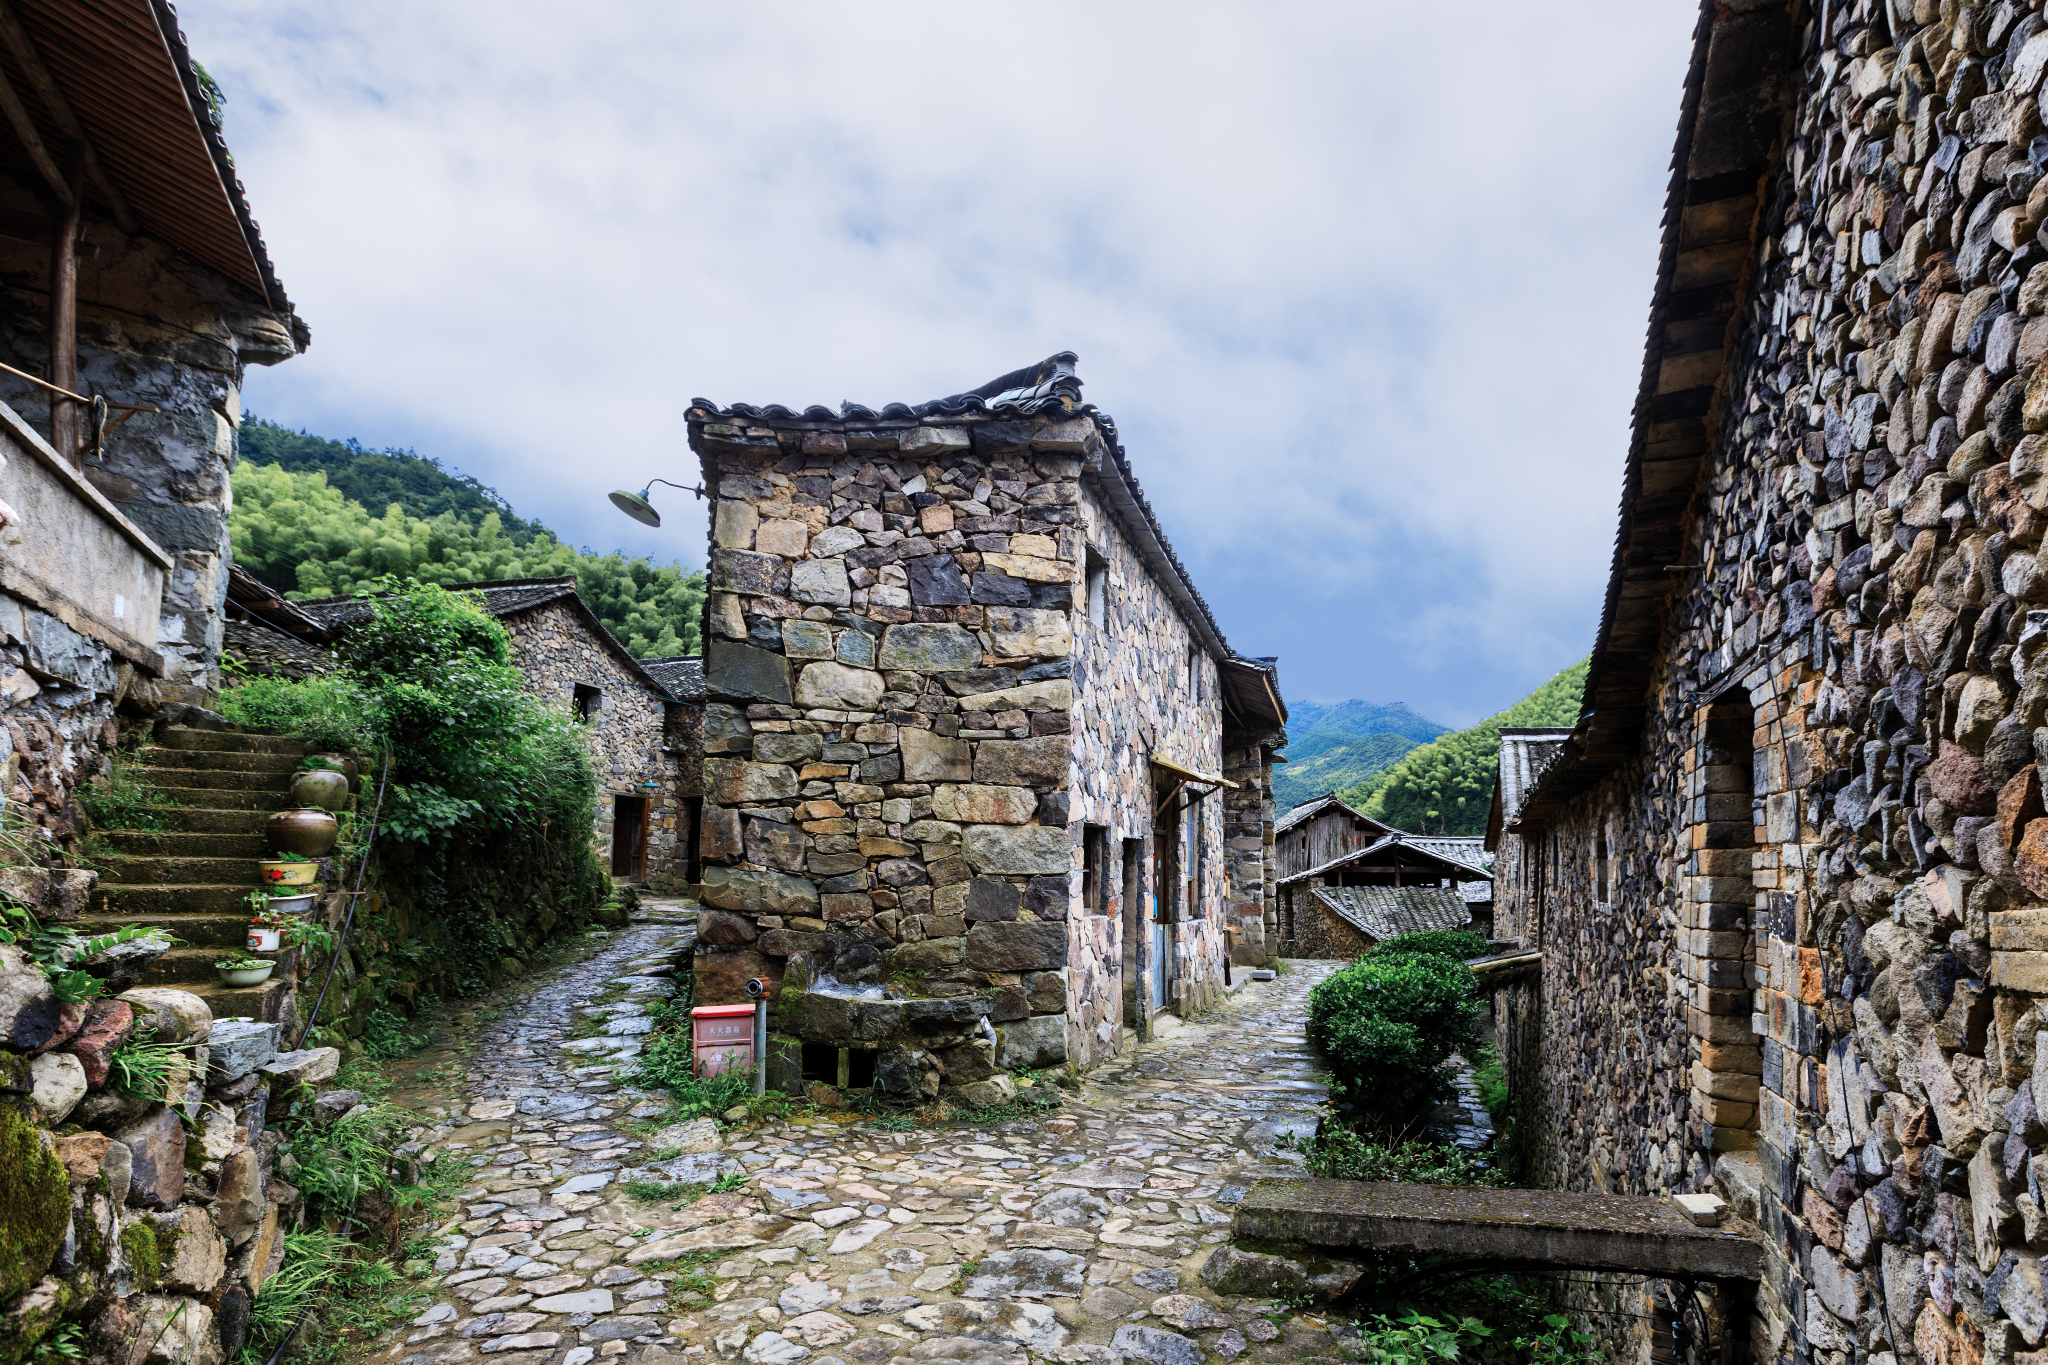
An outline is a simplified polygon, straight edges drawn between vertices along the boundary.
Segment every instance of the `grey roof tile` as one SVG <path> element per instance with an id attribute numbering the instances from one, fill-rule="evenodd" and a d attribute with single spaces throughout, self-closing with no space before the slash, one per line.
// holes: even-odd
<path id="1" fill-rule="evenodd" d="M 1316 889 L 1316 898 L 1349 923 L 1379 942 L 1406 933 L 1463 929 L 1471 922 L 1465 901 L 1456 890 L 1446 888 L 1340 887 Z"/>

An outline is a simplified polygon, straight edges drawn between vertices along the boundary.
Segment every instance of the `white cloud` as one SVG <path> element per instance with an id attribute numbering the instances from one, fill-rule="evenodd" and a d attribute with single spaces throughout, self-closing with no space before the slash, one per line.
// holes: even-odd
<path id="1" fill-rule="evenodd" d="M 1455 723 L 1503 706 L 1585 650 L 1598 617 L 1691 16 L 1688 6 L 1601 0 L 1564 13 L 1497 0 L 1464 6 L 1339 5 L 581 4 L 189 0 L 181 15 L 195 52 L 228 90 L 228 134 L 278 268 L 316 337 L 309 354 L 249 382 L 252 409 L 326 434 L 414 446 L 480 476 L 574 541 L 702 562 L 702 513 L 667 491 L 668 527 L 647 533 L 610 511 L 602 492 L 656 475 L 695 482 L 680 415 L 690 396 L 757 402 L 917 401 L 960 390 L 1064 348 L 1079 351 L 1089 395 L 1117 418 L 1143 483 L 1235 647 L 1280 656 L 1293 695 L 1395 700 Z"/>

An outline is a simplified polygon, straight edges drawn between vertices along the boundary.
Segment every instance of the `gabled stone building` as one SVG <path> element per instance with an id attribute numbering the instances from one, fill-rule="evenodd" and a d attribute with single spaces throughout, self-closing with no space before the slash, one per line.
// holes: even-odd
<path id="1" fill-rule="evenodd" d="M 1508 990 L 1500 1031 L 1529 1172 L 1554 1187 L 1632 1192 L 1717 1190 L 1761 1225 L 1770 1251 L 1742 1343 L 1750 1359 L 1828 1362 L 2034 1360 L 2048 1343 L 2048 1123 L 2048 1050 L 2037 1043 L 2048 979 L 2048 832 L 2036 767 L 2048 754 L 2048 578 L 2041 545 L 2048 502 L 2048 149 L 2039 108 L 2048 32 L 2037 4 L 1757 0 L 1703 5 L 1684 97 L 1613 567 L 1579 722 L 1516 800 L 1503 761 L 1500 930 L 1542 954 L 1538 977 Z M 1599 1317 L 1613 1359 L 1647 1358 L 1647 1320 Z"/>
<path id="2" fill-rule="evenodd" d="M 694 659 L 636 660 L 580 599 L 573 576 L 447 585 L 449 590 L 470 596 L 511 634 L 512 663 L 525 674 L 531 691 L 566 708 L 584 724 L 600 787 L 594 834 L 602 858 L 613 877 L 664 891 L 686 890 L 693 878 L 698 814 L 701 808 L 702 674 Z M 369 599 L 357 595 L 297 600 L 286 605 L 337 635 L 369 615 Z"/>
<path id="3" fill-rule="evenodd" d="M 1392 931 L 1490 930 L 1490 872 L 1478 840 L 1415 835 L 1389 829 L 1328 798 L 1311 804 L 1315 813 L 1281 837 L 1288 869 L 1277 880 L 1279 946 L 1282 956 L 1313 958 L 1351 958 L 1390 934 L 1387 927 L 1398 922 L 1413 926 Z M 1351 898 L 1327 893 L 1338 888 L 1441 891 L 1441 896 Z M 1380 912 L 1361 919 L 1359 910 L 1368 905 L 1384 910 L 1399 905 L 1412 912 L 1390 918 Z"/>
<path id="4" fill-rule="evenodd" d="M 1008 1088 L 1002 1069 L 1100 1061 L 1162 1009 L 1193 1010 L 1227 988 L 1232 934 L 1264 955 L 1271 754 L 1285 738 L 1272 661 L 1234 657 L 1144 499 L 1111 419 L 1082 403 L 1070 353 L 946 400 L 879 410 L 692 405 L 688 429 L 714 503 L 707 616 L 703 912 L 696 990 L 700 1002 L 741 1001 L 748 976 L 776 982 L 778 1028 L 822 1080 L 838 1074 L 904 1101 L 950 1086 L 982 1099 Z"/>

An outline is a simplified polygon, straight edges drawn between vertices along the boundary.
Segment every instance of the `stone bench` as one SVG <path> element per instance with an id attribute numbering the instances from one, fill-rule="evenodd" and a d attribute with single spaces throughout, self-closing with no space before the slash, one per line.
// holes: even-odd
<path id="1" fill-rule="evenodd" d="M 1371 1248 L 1476 1262 L 1569 1267 L 1701 1279 L 1759 1279 L 1764 1255 L 1756 1230 L 1738 1221 L 1715 1227 L 1698 1226 L 1669 1198 L 1314 1179 L 1259 1179 L 1235 1210 L 1233 1236 L 1334 1248 Z"/>

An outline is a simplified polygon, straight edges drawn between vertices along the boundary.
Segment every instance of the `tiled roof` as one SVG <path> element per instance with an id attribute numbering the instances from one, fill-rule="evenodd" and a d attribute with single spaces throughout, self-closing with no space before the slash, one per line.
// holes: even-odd
<path id="1" fill-rule="evenodd" d="M 1700 570 L 1683 564 L 1685 536 L 1723 405 L 1731 322 L 1739 322 L 1762 220 L 1756 200 L 1768 184 L 1792 93 L 1798 89 L 1799 31 L 1788 4 L 1732 4 L 1700 0 L 1663 213 L 1663 232 L 1625 469 L 1610 574 L 1573 740 L 1521 803 L 1522 816 L 1589 788 L 1635 753 L 1658 664 L 1669 656 L 1662 643 L 1666 611 Z"/>
<path id="2" fill-rule="evenodd" d="M 1336 914 L 1378 942 L 1407 933 L 1463 929 L 1471 922 L 1465 902 L 1457 891 L 1443 888 L 1377 887 L 1317 888 L 1315 896 Z"/>
<path id="3" fill-rule="evenodd" d="M 702 656 L 686 656 L 639 660 L 641 666 L 678 701 L 702 702 L 706 695 Z"/>
<path id="4" fill-rule="evenodd" d="M 914 405 L 889 403 L 879 410 L 844 401 L 838 411 L 816 404 L 799 411 L 777 403 L 761 406 L 741 403 L 722 407 L 704 397 L 691 399 L 692 423 L 708 418 L 841 427 L 847 424 L 913 422 L 923 419 L 1015 420 L 1033 417 L 1092 417 L 1099 427 L 1110 459 L 1085 476 L 1133 538 L 1140 556 L 1172 596 L 1185 596 L 1178 604 L 1215 656 L 1222 660 L 1236 657 L 1216 624 L 1214 616 L 1173 549 L 1134 474 L 1112 418 L 1081 399 L 1076 353 L 1061 352 L 966 392 Z"/>
<path id="5" fill-rule="evenodd" d="M 254 673 L 302 679 L 331 671 L 335 665 L 334 657 L 325 650 L 295 638 L 259 620 L 229 620 L 223 622 L 223 652 L 239 661 Z"/>
<path id="6" fill-rule="evenodd" d="M 1442 875 L 1463 880 L 1491 879 L 1490 865 L 1482 865 L 1454 852 L 1441 851 L 1429 845 L 1461 842 L 1393 831 L 1369 846 L 1340 856 L 1318 866 L 1281 879 L 1276 885 L 1285 885 L 1313 876 L 1326 875 L 1334 870 L 1360 862 L 1398 847 L 1410 849 L 1439 864 Z"/>
<path id="7" fill-rule="evenodd" d="M 483 610 L 495 617 L 514 615 L 576 594 L 575 578 L 568 576 L 552 578 L 484 581 L 443 585 L 450 591 L 468 593 L 477 597 Z M 330 627 L 353 625 L 367 619 L 370 612 L 370 599 L 355 594 L 301 600 L 294 605 Z"/>
<path id="8" fill-rule="evenodd" d="M 501 619 L 558 602 L 566 602 L 594 637 L 652 690 L 665 696 L 674 695 L 666 684 L 651 674 L 601 622 L 578 595 L 574 577 L 497 580 L 442 585 L 449 591 L 477 597 L 484 612 Z M 344 628 L 369 618 L 371 598 L 363 596 L 336 596 L 302 601 L 293 604 L 330 629 Z"/>
<path id="9" fill-rule="evenodd" d="M 1275 825 L 1275 835 L 1280 834 L 1321 812 L 1333 806 L 1349 811 L 1356 818 L 1377 829 L 1392 832 L 1391 827 L 1370 819 L 1341 801 L 1332 793 L 1327 793 L 1290 809 Z"/>
<path id="10" fill-rule="evenodd" d="M 1567 728 L 1505 728 L 1501 732 L 1497 779 L 1485 843 L 1490 848 L 1496 846 L 1502 832 L 1519 814 L 1529 794 L 1533 791 L 1547 769 L 1555 762 L 1573 731 Z"/>

